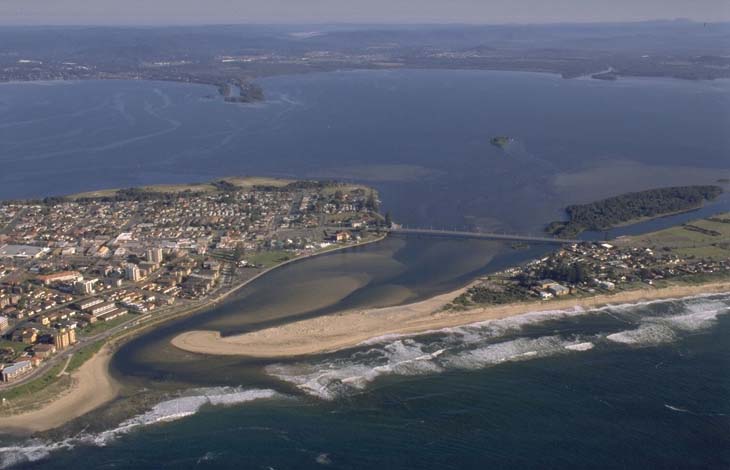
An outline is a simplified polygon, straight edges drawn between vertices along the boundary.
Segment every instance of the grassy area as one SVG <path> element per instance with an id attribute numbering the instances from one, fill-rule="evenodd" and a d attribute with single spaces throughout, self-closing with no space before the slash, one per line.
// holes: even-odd
<path id="1" fill-rule="evenodd" d="M 296 180 L 264 177 L 229 177 L 227 178 L 223 178 L 222 180 L 242 188 L 249 188 L 255 186 L 269 186 L 282 187 L 295 181 Z"/>
<path id="2" fill-rule="evenodd" d="M 81 336 L 89 336 L 97 334 L 108 330 L 126 322 L 130 320 L 130 313 L 116 318 L 109 321 L 102 322 L 98 321 L 95 323 L 87 326 L 81 330 L 79 332 Z"/>
<path id="3" fill-rule="evenodd" d="M 21 342 L 5 340 L 0 340 L 0 349 L 4 349 L 8 348 L 12 349 L 17 354 L 22 353 L 29 345 Z"/>
<path id="4" fill-rule="evenodd" d="M 137 187 L 144 192 L 177 193 L 188 191 L 193 192 L 214 192 L 219 190 L 212 182 L 207 182 L 203 183 L 165 184 L 141 186 Z M 285 179 L 261 177 L 228 177 L 215 181 L 224 181 L 240 188 L 250 188 L 254 186 L 269 186 L 282 187 L 294 181 Z M 107 197 L 114 196 L 121 188 L 114 188 L 80 193 L 67 196 L 72 199 Z"/>
<path id="5" fill-rule="evenodd" d="M 85 346 L 78 351 L 74 353 L 70 361 L 66 370 L 68 372 L 72 372 L 80 367 L 95 354 L 97 353 L 106 342 L 105 340 L 100 340 L 96 342 L 89 345 Z"/>
<path id="6" fill-rule="evenodd" d="M 352 192 L 359 190 L 369 192 L 372 190 L 377 197 L 378 193 L 374 190 L 364 185 L 349 183 L 342 183 L 344 184 L 334 185 L 323 188 L 322 194 L 326 196 L 332 196 L 338 191 L 346 194 Z"/>
<path id="7" fill-rule="evenodd" d="M 332 225 L 344 222 L 350 220 L 360 220 L 360 213 L 354 212 L 341 212 L 343 213 L 331 214 L 326 214 L 326 225 Z"/>
<path id="8" fill-rule="evenodd" d="M 293 254 L 289 252 L 281 250 L 273 250 L 271 251 L 267 251 L 256 253 L 256 254 L 246 258 L 247 261 L 256 265 L 261 265 L 266 268 L 271 267 L 288 260 L 294 258 Z"/>
<path id="9" fill-rule="evenodd" d="M 672 227 L 652 233 L 631 237 L 625 237 L 616 241 L 618 245 L 644 248 L 648 247 L 656 251 L 662 251 L 671 252 L 683 257 L 688 257 L 716 259 L 725 259 L 730 257 L 730 223 L 723 221 L 730 218 L 730 214 L 722 214 L 711 218 L 715 220 L 704 219 L 692 221 L 687 224 Z"/>
<path id="10" fill-rule="evenodd" d="M 55 365 L 42 376 L 25 384 L 0 392 L 0 399 L 5 399 L 9 401 L 14 405 L 20 404 L 21 399 L 29 402 L 38 402 L 46 398 L 51 398 L 57 390 L 54 386 L 52 391 L 49 386 L 58 380 L 57 376 L 63 367 L 64 362 Z"/>

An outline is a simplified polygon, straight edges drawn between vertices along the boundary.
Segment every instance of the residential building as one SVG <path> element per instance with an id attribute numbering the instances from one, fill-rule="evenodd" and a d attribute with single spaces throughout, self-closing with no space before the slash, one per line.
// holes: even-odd
<path id="1" fill-rule="evenodd" d="M 85 312 L 90 314 L 94 316 L 99 316 L 109 312 L 117 308 L 115 302 L 105 302 L 103 303 L 97 304 L 89 308 L 85 309 Z"/>
<path id="2" fill-rule="evenodd" d="M 33 329 L 27 329 L 22 331 L 21 336 L 21 341 L 26 344 L 34 344 L 37 340 L 38 337 L 37 330 Z"/>
<path id="3" fill-rule="evenodd" d="M 553 284 L 548 287 L 548 291 L 557 297 L 567 295 L 570 293 L 570 289 L 566 287 L 556 283 L 554 284 Z"/>
<path id="4" fill-rule="evenodd" d="M 36 278 L 46 285 L 51 284 L 55 282 L 78 281 L 84 278 L 78 271 L 64 271 L 60 272 L 46 275 L 41 275 Z"/>
<path id="5" fill-rule="evenodd" d="M 33 347 L 34 356 L 43 359 L 45 359 L 56 353 L 56 346 L 52 344 L 38 344 Z"/>
<path id="6" fill-rule="evenodd" d="M 128 264 L 125 269 L 125 277 L 129 280 L 134 281 L 132 282 L 137 282 L 141 279 L 141 275 L 140 270 L 138 266 L 133 264 Z"/>
<path id="7" fill-rule="evenodd" d="M 147 251 L 147 261 L 154 263 L 158 265 L 162 263 L 163 261 L 163 252 L 162 248 L 152 248 Z"/>
<path id="8" fill-rule="evenodd" d="M 86 311 L 87 310 L 96 305 L 100 304 L 104 302 L 104 299 L 96 297 L 97 298 L 93 298 L 80 301 L 76 303 L 76 307 L 80 310 Z"/>
<path id="9" fill-rule="evenodd" d="M 53 336 L 53 344 L 57 350 L 62 350 L 75 343 L 76 341 L 75 330 L 69 329 L 68 330 L 64 328 L 56 332 Z"/>
<path id="10" fill-rule="evenodd" d="M 98 279 L 92 279 L 90 280 L 83 280 L 75 282 L 74 286 L 74 290 L 75 290 L 77 294 L 84 295 L 88 295 L 94 292 L 94 287 Z"/>
<path id="11" fill-rule="evenodd" d="M 32 370 L 32 366 L 31 362 L 26 360 L 27 361 L 21 361 L 5 366 L 0 373 L 2 374 L 2 380 L 5 382 L 10 382 L 19 378 L 26 374 Z"/>
<path id="12" fill-rule="evenodd" d="M 42 247 L 26 245 L 0 245 L 0 258 L 30 259 L 40 257 L 41 255 L 50 251 L 47 247 Z"/>

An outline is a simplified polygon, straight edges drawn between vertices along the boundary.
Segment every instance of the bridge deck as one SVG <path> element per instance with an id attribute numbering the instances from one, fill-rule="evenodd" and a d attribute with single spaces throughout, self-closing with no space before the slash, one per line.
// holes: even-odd
<path id="1" fill-rule="evenodd" d="M 545 237 L 526 235 L 483 232 L 458 231 L 454 230 L 425 229 L 416 228 L 392 228 L 387 230 L 394 234 L 405 234 L 424 235 L 448 237 L 456 237 L 501 240 L 519 241 L 556 244 L 565 244 L 580 243 L 580 240 L 568 239 L 562 239 L 551 237 Z"/>

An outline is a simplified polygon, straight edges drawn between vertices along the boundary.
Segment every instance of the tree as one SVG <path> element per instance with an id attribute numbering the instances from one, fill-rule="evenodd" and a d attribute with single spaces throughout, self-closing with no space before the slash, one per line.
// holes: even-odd
<path id="1" fill-rule="evenodd" d="M 242 243 L 238 243 L 235 248 L 234 251 L 234 258 L 237 262 L 238 261 L 242 260 L 245 254 L 245 250 L 243 245 Z"/>
<path id="2" fill-rule="evenodd" d="M 369 210 L 376 211 L 378 210 L 378 203 L 374 191 L 371 190 L 368 195 L 366 202 L 366 206 Z"/>
<path id="3" fill-rule="evenodd" d="M 390 212 L 388 210 L 385 215 L 385 224 L 386 228 L 390 228 L 392 225 L 392 220 Z"/>

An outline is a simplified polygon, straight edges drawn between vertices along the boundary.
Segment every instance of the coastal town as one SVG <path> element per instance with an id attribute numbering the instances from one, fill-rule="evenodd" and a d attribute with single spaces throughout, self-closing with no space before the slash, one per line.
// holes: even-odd
<path id="1" fill-rule="evenodd" d="M 483 277 L 452 302 L 449 307 L 453 309 L 463 309 L 472 306 L 496 305 L 533 300 L 549 301 L 557 298 L 585 297 L 637 289 L 658 288 L 671 282 L 697 283 L 730 277 L 730 221 L 727 215 L 720 215 L 636 237 L 620 237 L 610 242 L 589 242 L 569 244 L 542 258 Z"/>
<path id="2" fill-rule="evenodd" d="M 27 378 L 63 352 L 66 356 L 85 342 L 96 341 L 115 331 L 150 320 L 167 312 L 184 312 L 187 306 L 204 304 L 206 300 L 239 286 L 270 267 L 288 260 L 339 247 L 350 246 L 379 236 L 368 231 L 384 222 L 378 211 L 377 193 L 367 187 L 337 183 L 262 179 L 228 178 L 215 183 L 105 191 L 39 201 L 6 201 L 0 205 L 0 375 L 4 387 Z"/>

